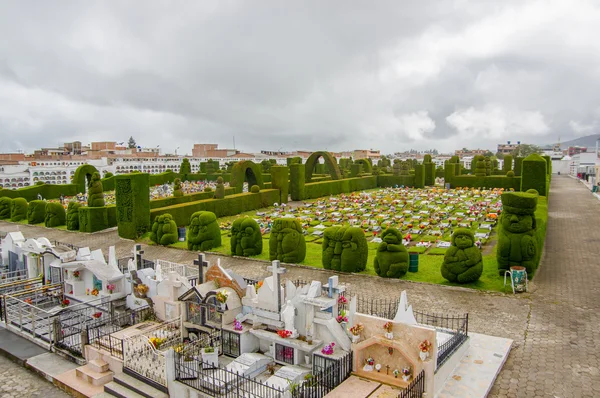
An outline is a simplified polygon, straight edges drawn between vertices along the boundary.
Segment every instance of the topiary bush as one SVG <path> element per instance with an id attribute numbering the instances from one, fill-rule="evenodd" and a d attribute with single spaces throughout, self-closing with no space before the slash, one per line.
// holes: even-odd
<path id="1" fill-rule="evenodd" d="M 45 213 L 45 218 L 44 220 L 45 226 L 50 228 L 65 225 L 66 221 L 66 215 L 65 210 L 62 204 L 54 202 L 50 202 L 46 204 Z"/>
<path id="2" fill-rule="evenodd" d="M 303 200 L 305 197 L 305 167 L 300 163 L 290 164 L 290 194 L 293 201 Z"/>
<path id="3" fill-rule="evenodd" d="M 29 203 L 27 210 L 27 219 L 29 224 L 38 224 L 44 222 L 45 216 L 46 202 L 42 200 L 34 200 Z"/>
<path id="4" fill-rule="evenodd" d="M 547 196 L 548 185 L 547 172 L 547 163 L 545 159 L 538 154 L 531 154 L 522 161 L 521 182 L 521 191 L 524 192 L 530 189 L 534 189 L 542 195 Z"/>
<path id="5" fill-rule="evenodd" d="M 507 178 L 508 177 L 513 178 L 515 175 L 514 171 L 510 170 L 506 173 Z"/>
<path id="6" fill-rule="evenodd" d="M 208 211 L 200 211 L 192 214 L 187 232 L 187 245 L 189 250 L 204 251 L 221 246 L 221 235 L 219 225 L 215 214 Z"/>
<path id="7" fill-rule="evenodd" d="M 251 193 L 259 193 L 260 191 L 260 187 L 257 185 L 253 185 L 251 188 Z"/>
<path id="8" fill-rule="evenodd" d="M 485 156 L 487 157 L 484 158 L 485 170 L 485 175 L 489 176 L 490 174 L 491 176 L 491 170 L 492 168 L 491 161 L 490 157 Z"/>
<path id="9" fill-rule="evenodd" d="M 150 223 L 149 174 L 145 173 L 116 176 L 115 180 L 116 216 L 119 236 L 128 239 L 135 239 L 149 230 L 151 225 Z"/>
<path id="10" fill-rule="evenodd" d="M 188 158 L 184 158 L 180 166 L 179 174 L 183 176 L 184 180 L 188 180 L 188 175 L 191 174 L 191 166 L 190 162 Z"/>
<path id="11" fill-rule="evenodd" d="M 12 205 L 13 201 L 11 198 L 5 197 L 0 197 L 0 219 L 10 219 L 11 215 Z"/>
<path id="12" fill-rule="evenodd" d="M 450 282 L 465 283 L 473 282 L 479 279 L 483 271 L 483 266 L 482 255 L 480 249 L 474 245 L 475 239 L 472 231 L 465 228 L 457 228 L 452 235 L 452 246 L 446 251 L 441 269 L 442 276 Z"/>
<path id="13" fill-rule="evenodd" d="M 537 266 L 536 259 L 538 252 L 538 243 L 535 236 L 536 230 L 536 226 L 535 211 L 537 206 L 538 194 L 534 192 L 506 192 L 502 193 L 501 198 L 503 206 L 503 210 L 499 219 L 497 253 L 497 262 L 500 275 L 501 275 L 512 266 L 525 266 L 530 277 L 533 275 Z"/>
<path id="14" fill-rule="evenodd" d="M 82 206 L 78 202 L 72 201 L 68 203 L 66 219 L 67 230 L 75 231 L 79 231 L 79 208 Z"/>
<path id="15" fill-rule="evenodd" d="M 289 181 L 290 177 L 290 169 L 286 166 L 277 166 L 275 165 L 271 167 L 271 181 L 272 183 L 271 188 L 280 190 L 280 198 L 279 203 L 282 204 L 288 202 L 290 183 Z"/>
<path id="16" fill-rule="evenodd" d="M 512 165 L 513 159 L 512 155 L 505 155 L 503 161 L 503 165 L 502 170 L 506 173 L 508 173 L 508 171 L 512 171 Z"/>
<path id="17" fill-rule="evenodd" d="M 486 164 L 483 156 L 479 155 L 474 158 L 473 162 L 475 162 L 476 166 L 474 172 L 475 176 L 485 176 L 487 175 L 486 170 Z"/>
<path id="18" fill-rule="evenodd" d="M 167 213 L 156 217 L 152 226 L 152 231 L 150 235 L 150 239 L 154 242 L 161 245 L 166 246 L 174 243 L 178 241 L 178 235 L 177 226 L 171 215 Z"/>
<path id="19" fill-rule="evenodd" d="M 306 244 L 301 225 L 299 221 L 295 219 L 285 218 L 274 220 L 272 227 L 269 244 L 269 257 L 271 261 L 276 260 L 288 263 L 299 263 L 303 261 L 306 255 Z"/>
<path id="20" fill-rule="evenodd" d="M 16 222 L 27 219 L 28 210 L 28 205 L 27 201 L 23 198 L 13 198 L 13 204 L 11 212 L 11 221 Z"/>
<path id="21" fill-rule="evenodd" d="M 345 272 L 358 272 L 362 271 L 366 268 L 368 253 L 368 246 L 364 231 L 359 227 L 335 226 L 324 229 L 324 238 L 322 246 L 322 263 L 324 268 Z"/>
<path id="22" fill-rule="evenodd" d="M 176 178 L 174 181 L 174 184 L 173 197 L 181 197 L 184 195 L 182 189 L 181 183 L 181 179 L 180 178 Z"/>
<path id="23" fill-rule="evenodd" d="M 382 233 L 381 238 L 383 241 L 379 244 L 374 262 L 374 267 L 377 274 L 382 277 L 395 278 L 399 278 L 403 276 L 407 273 L 409 265 L 409 255 L 407 249 L 402 243 L 403 236 L 401 232 L 394 228 L 388 228 Z"/>
<path id="24" fill-rule="evenodd" d="M 100 174 L 96 171 L 92 176 L 92 177 L 88 186 L 88 207 L 103 207 L 105 203 L 104 198 L 102 182 L 100 178 Z"/>
<path id="25" fill-rule="evenodd" d="M 40 185 L 44 185 L 46 183 L 43 181 L 37 181 L 35 184 L 35 185 L 40 186 Z"/>
<path id="26" fill-rule="evenodd" d="M 225 196 L 225 189 L 223 181 L 223 179 L 220 175 L 217 179 L 217 184 L 216 186 L 214 198 L 217 199 L 223 199 Z"/>
<path id="27" fill-rule="evenodd" d="M 232 224 L 230 246 L 232 255 L 243 256 L 253 256 L 261 254 L 263 247 L 262 234 L 259 225 L 253 218 L 246 217 L 236 219 Z"/>

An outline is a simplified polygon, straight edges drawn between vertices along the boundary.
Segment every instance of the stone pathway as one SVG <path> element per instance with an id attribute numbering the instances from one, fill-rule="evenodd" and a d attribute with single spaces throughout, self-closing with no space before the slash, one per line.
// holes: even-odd
<path id="1" fill-rule="evenodd" d="M 39 397 L 50 398 L 63 398 L 70 397 L 70 395 L 60 390 L 49 382 L 36 374 L 16 364 L 3 356 L 0 356 L 0 377 L 2 381 L 0 384 L 0 398 L 6 398 L 10 397 L 27 398 Z"/>
<path id="2" fill-rule="evenodd" d="M 494 397 L 588 397 L 600 396 L 600 360 L 596 355 L 600 350 L 600 268 L 597 264 L 600 248 L 600 203 L 584 186 L 566 176 L 554 176 L 550 196 L 548 230 L 543 263 L 534 281 L 530 285 L 532 292 L 518 295 L 481 292 L 475 290 L 385 279 L 378 277 L 340 274 L 340 282 L 346 284 L 352 291 L 360 294 L 385 298 L 398 297 L 402 290 L 406 290 L 410 302 L 416 310 L 441 313 L 469 313 L 469 330 L 479 333 L 514 339 L 513 349 L 489 396 Z M 130 255 L 134 241 L 120 239 L 115 231 L 85 234 L 0 222 L 0 230 L 13 231 L 19 228 L 26 237 L 45 237 L 92 248 L 102 248 L 106 254 L 108 245 L 116 245 L 118 257 Z M 221 257 L 221 264 L 245 277 L 262 278 L 268 276 L 265 262 L 239 258 Z M 144 245 L 145 257 L 149 259 L 162 259 L 191 264 L 198 254 L 182 250 Z M 287 278 L 325 281 L 333 272 L 298 266 L 288 266 Z M 209 261 L 216 261 L 217 256 L 209 255 Z"/>

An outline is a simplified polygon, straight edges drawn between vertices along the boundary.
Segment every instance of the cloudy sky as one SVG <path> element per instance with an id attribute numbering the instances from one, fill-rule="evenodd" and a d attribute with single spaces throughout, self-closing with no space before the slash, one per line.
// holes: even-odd
<path id="1" fill-rule="evenodd" d="M 58 1 L 2 0 L 0 8 L 0 152 L 49 147 L 71 141 L 127 140 L 132 135 L 141 146 L 160 147 L 166 152 L 191 153 L 192 143 L 217 143 L 222 147 L 235 147 L 244 151 L 275 150 L 348 150 L 370 147 L 388 153 L 413 148 L 447 150 L 465 147 L 495 148 L 497 143 L 509 140 L 544 144 L 600 132 L 600 2 L 592 0 L 529 0 L 303 1 L 181 1 Z"/>

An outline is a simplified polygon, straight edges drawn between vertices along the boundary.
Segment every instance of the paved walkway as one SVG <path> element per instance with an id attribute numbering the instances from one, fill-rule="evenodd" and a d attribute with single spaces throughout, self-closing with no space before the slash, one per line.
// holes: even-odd
<path id="1" fill-rule="evenodd" d="M 402 290 L 406 290 L 411 304 L 415 309 L 433 312 L 469 313 L 469 329 L 475 332 L 514 339 L 513 349 L 489 396 L 496 397 L 588 397 L 600 396 L 600 360 L 596 355 L 600 350 L 600 269 L 596 263 L 600 253 L 600 230 L 594 226 L 600 225 L 600 204 L 584 186 L 566 176 L 554 176 L 551 189 L 548 232 L 543 263 L 531 287 L 534 292 L 518 295 L 480 292 L 472 290 L 366 276 L 340 275 L 340 282 L 345 283 L 354 293 L 382 297 L 398 297 Z M 85 234 L 0 222 L 0 230 L 13 231 L 18 227 L 26 237 L 46 237 L 83 246 L 106 249 L 110 245 L 116 245 L 118 257 L 130 254 L 134 242 L 118 238 L 116 231 Z M 268 276 L 265 262 L 237 258 L 221 257 L 221 264 L 246 277 L 261 278 Z M 189 264 L 197 255 L 188 251 L 145 245 L 145 256 L 150 259 L 160 258 Z M 287 276 L 291 279 L 318 280 L 325 281 L 333 273 L 311 268 L 289 266 Z M 216 261 L 216 256 L 209 256 L 209 260 Z"/>
<path id="2" fill-rule="evenodd" d="M 60 390 L 42 377 L 27 369 L 18 365 L 5 357 L 0 355 L 0 377 L 2 381 L 0 383 L 0 398 L 28 398 L 32 397 L 57 398 L 63 398 L 70 397 L 70 395 Z"/>

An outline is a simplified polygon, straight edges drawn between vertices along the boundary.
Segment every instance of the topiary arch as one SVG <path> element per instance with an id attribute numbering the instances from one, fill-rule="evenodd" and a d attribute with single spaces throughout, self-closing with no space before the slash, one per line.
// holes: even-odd
<path id="1" fill-rule="evenodd" d="M 241 194 L 243 187 L 243 182 L 248 182 L 249 188 L 256 184 L 262 189 L 264 188 L 261 167 L 251 161 L 240 161 L 234 165 L 232 169 L 230 186 L 236 187 L 236 192 Z"/>
<path id="2" fill-rule="evenodd" d="M 336 161 L 334 157 L 329 152 L 319 151 L 311 154 L 307 160 L 305 166 L 305 182 L 311 182 L 313 172 L 314 168 L 317 163 L 319 158 L 323 157 L 326 164 L 329 170 L 331 176 L 333 180 L 338 180 L 342 179 L 342 174 Z"/>
<path id="3" fill-rule="evenodd" d="M 368 159 L 364 158 L 366 159 L 359 159 L 354 162 L 356 164 L 362 164 L 363 166 L 363 173 L 372 174 L 372 167 L 371 163 Z"/>
<path id="4" fill-rule="evenodd" d="M 98 171 L 93 165 L 86 164 L 77 168 L 73 177 L 72 183 L 77 185 L 77 193 L 84 193 L 87 185 L 89 184 L 94 173 L 98 173 Z"/>

